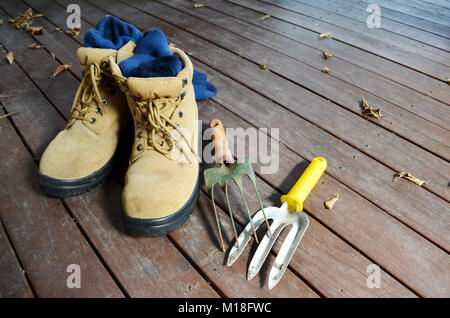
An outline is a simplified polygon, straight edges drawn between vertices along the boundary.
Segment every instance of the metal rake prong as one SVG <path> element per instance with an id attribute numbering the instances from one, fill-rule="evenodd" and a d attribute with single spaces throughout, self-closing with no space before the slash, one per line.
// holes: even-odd
<path id="1" fill-rule="evenodd" d="M 228 208 L 230 215 L 232 225 L 235 238 L 238 245 L 238 249 L 240 247 L 239 244 L 238 237 L 235 225 L 232 211 L 229 199 L 228 192 L 228 180 L 224 185 L 224 190 L 226 198 Z"/>
<path id="2" fill-rule="evenodd" d="M 269 233 L 269 237 L 273 236 L 272 235 L 272 232 L 270 228 L 270 225 L 267 218 L 266 214 L 264 210 L 263 204 L 256 186 L 256 184 L 252 179 L 252 183 L 254 187 L 257 198 L 261 208 L 262 213 L 264 217 L 265 222 L 267 227 L 267 233 Z"/>
<path id="3" fill-rule="evenodd" d="M 218 229 L 220 241 L 221 247 L 223 252 L 225 252 L 224 242 L 221 229 L 220 223 L 216 207 L 214 197 L 214 184 L 211 188 L 211 198 L 213 206 L 213 208 L 215 216 Z"/>
<path id="4" fill-rule="evenodd" d="M 257 243 L 259 244 L 259 240 L 257 236 L 255 228 L 254 228 L 250 212 L 244 195 L 242 187 L 243 187 L 242 183 L 235 181 L 240 191 L 241 196 L 244 202 L 244 205 L 252 228 L 253 234 Z"/>
<path id="5" fill-rule="evenodd" d="M 285 226 L 289 224 L 285 223 L 281 223 L 274 221 L 271 226 L 273 228 L 272 232 L 273 234 L 271 237 L 265 236 L 255 252 L 249 266 L 247 277 L 248 280 L 252 279 L 260 270 L 265 260 L 277 238 Z"/>

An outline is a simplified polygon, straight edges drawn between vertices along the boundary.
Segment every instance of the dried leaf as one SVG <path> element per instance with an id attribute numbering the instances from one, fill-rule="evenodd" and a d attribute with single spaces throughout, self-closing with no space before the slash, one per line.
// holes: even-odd
<path id="1" fill-rule="evenodd" d="M 322 70 L 324 73 L 329 73 L 330 72 L 329 68 L 325 66 Z"/>
<path id="2" fill-rule="evenodd" d="M 80 27 L 74 27 L 70 29 L 65 32 L 67 34 L 73 37 L 75 37 L 79 35 L 81 30 L 80 31 Z"/>
<path id="3" fill-rule="evenodd" d="M 332 209 L 334 205 L 338 200 L 339 198 L 339 194 L 337 193 L 335 193 L 333 197 L 328 200 L 324 202 L 326 208 L 328 209 Z"/>
<path id="4" fill-rule="evenodd" d="M 412 182 L 413 182 L 418 185 L 421 186 L 428 183 L 428 181 L 421 180 L 417 178 L 406 172 L 400 172 L 396 174 L 397 176 L 397 178 L 395 178 L 394 182 L 398 182 L 396 181 L 400 179 L 400 178 L 404 178 Z"/>
<path id="5" fill-rule="evenodd" d="M 35 49 L 45 48 L 44 47 L 44 46 L 40 44 L 33 42 L 32 44 L 28 45 L 28 48 Z"/>
<path id="6" fill-rule="evenodd" d="M 195 2 L 193 4 L 194 8 L 200 8 L 205 6 L 206 5 L 201 3 Z"/>
<path id="7" fill-rule="evenodd" d="M 37 27 L 27 26 L 25 29 L 25 31 L 31 33 L 33 35 L 41 35 L 43 32 L 44 28 L 43 26 Z"/>
<path id="8" fill-rule="evenodd" d="M 370 116 L 379 119 L 383 117 L 379 108 L 375 108 L 367 103 L 367 102 L 362 95 L 362 111 L 363 115 Z"/>
<path id="9" fill-rule="evenodd" d="M 272 16 L 269 14 L 267 14 L 263 16 L 259 19 L 262 21 Z"/>
<path id="10" fill-rule="evenodd" d="M 324 33 L 319 35 L 319 39 L 323 39 L 326 38 L 330 39 L 332 36 L 332 35 L 329 31 L 328 33 Z"/>
<path id="11" fill-rule="evenodd" d="M 32 9 L 30 7 L 26 12 L 13 19 L 11 19 L 7 20 L 11 23 L 14 23 L 16 28 L 19 29 L 24 29 L 28 32 L 32 33 L 34 35 L 38 34 L 42 34 L 43 30 L 43 26 L 37 27 L 33 27 L 32 24 L 32 19 L 40 17 L 44 16 L 42 15 L 44 14 L 39 14 L 33 15 Z"/>
<path id="12" fill-rule="evenodd" d="M 265 64 L 264 65 L 260 65 L 259 68 L 265 70 L 269 70 L 268 66 Z"/>
<path id="13" fill-rule="evenodd" d="M 4 114 L 6 115 L 1 115 L 0 118 L 1 119 L 8 117 L 17 113 L 19 112 L 11 112 L 13 113 Z"/>
<path id="14" fill-rule="evenodd" d="M 66 70 L 71 67 L 71 65 L 65 64 L 58 66 L 55 70 L 51 76 L 51 78 L 55 78 L 56 76 L 65 70 Z"/>
<path id="15" fill-rule="evenodd" d="M 325 59 L 328 59 L 334 55 L 330 52 L 325 52 L 324 50 L 323 55 Z"/>
<path id="16" fill-rule="evenodd" d="M 14 60 L 14 54 L 11 50 L 4 58 L 8 61 L 9 64 L 13 64 Z"/>

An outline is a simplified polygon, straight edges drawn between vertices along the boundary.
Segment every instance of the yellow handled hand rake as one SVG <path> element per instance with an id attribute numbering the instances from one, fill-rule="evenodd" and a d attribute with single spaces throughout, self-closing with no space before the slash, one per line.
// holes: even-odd
<path id="1" fill-rule="evenodd" d="M 305 200 L 326 169 L 327 163 L 325 159 L 321 157 L 316 157 L 310 164 L 287 195 L 282 195 L 281 200 L 282 205 L 280 208 L 274 207 L 263 208 L 265 213 L 261 210 L 257 212 L 242 232 L 230 252 L 227 262 L 227 266 L 231 266 L 240 255 L 251 238 L 252 233 L 267 219 L 272 221 L 268 233 L 264 237 L 258 247 L 250 263 L 247 276 L 248 280 L 252 279 L 259 271 L 277 238 L 287 225 L 292 225 L 292 228 L 282 244 L 269 275 L 269 289 L 272 289 L 280 280 L 285 271 L 309 224 L 309 220 L 305 213 L 302 213 L 304 200 Z"/>

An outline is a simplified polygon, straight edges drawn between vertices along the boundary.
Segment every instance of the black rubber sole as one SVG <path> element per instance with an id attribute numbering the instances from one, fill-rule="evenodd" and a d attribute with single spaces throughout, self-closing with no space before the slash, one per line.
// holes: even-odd
<path id="1" fill-rule="evenodd" d="M 199 183 L 200 179 L 200 172 L 199 174 L 196 185 L 192 194 L 188 201 L 176 212 L 168 216 L 160 218 L 148 219 L 134 218 L 124 214 L 124 222 L 126 233 L 132 236 L 145 237 L 153 237 L 164 236 L 174 231 L 186 222 L 193 211 L 198 200 L 200 189 Z"/>
<path id="2" fill-rule="evenodd" d="M 79 179 L 68 180 L 64 179 L 57 179 L 38 173 L 38 182 L 43 192 L 47 195 L 52 197 L 61 198 L 76 196 L 87 192 L 96 188 L 102 184 L 112 169 L 115 161 L 113 156 L 103 167 L 90 175 Z"/>

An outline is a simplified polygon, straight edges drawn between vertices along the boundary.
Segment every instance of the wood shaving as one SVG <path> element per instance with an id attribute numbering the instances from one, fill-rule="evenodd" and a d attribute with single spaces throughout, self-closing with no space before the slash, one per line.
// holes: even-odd
<path id="1" fill-rule="evenodd" d="M 71 65 L 65 64 L 58 66 L 55 70 L 51 76 L 51 78 L 54 78 L 62 72 L 66 70 L 71 67 Z"/>
<path id="2" fill-rule="evenodd" d="M 421 185 L 426 184 L 430 181 L 427 181 L 421 180 L 413 176 L 409 173 L 405 172 L 400 172 L 396 174 L 397 176 L 397 178 L 395 178 L 394 182 L 396 182 L 400 179 L 403 178 L 408 180 L 418 185 L 419 186 L 423 186 Z"/>
<path id="3" fill-rule="evenodd" d="M 6 115 L 1 115 L 0 118 L 1 119 L 11 116 L 19 112 L 11 112 L 13 113 L 4 114 Z"/>
<path id="4" fill-rule="evenodd" d="M 14 54 L 11 50 L 10 52 L 7 52 L 9 53 L 5 56 L 4 57 L 8 62 L 9 64 L 13 64 L 14 60 Z"/>
<path id="5" fill-rule="evenodd" d="M 379 108 L 375 108 L 367 103 L 367 102 L 362 95 L 362 111 L 363 115 L 370 116 L 379 119 L 383 117 Z"/>
<path id="6" fill-rule="evenodd" d="M 330 71 L 328 67 L 325 67 L 321 70 L 325 73 L 329 73 Z"/>
<path id="7" fill-rule="evenodd" d="M 325 59 L 328 59 L 334 55 L 330 52 L 325 52 L 324 50 L 323 55 Z"/>
<path id="8" fill-rule="evenodd" d="M 44 48 L 44 46 L 34 42 L 32 44 L 28 45 L 28 48 L 35 49 L 39 49 Z"/>
<path id="9" fill-rule="evenodd" d="M 70 29 L 66 31 L 65 32 L 65 33 L 73 37 L 75 37 L 79 35 L 81 31 L 80 27 L 75 27 Z"/>
<path id="10" fill-rule="evenodd" d="M 259 68 L 265 70 L 269 70 L 269 69 L 265 63 L 264 65 L 260 65 Z"/>
<path id="11" fill-rule="evenodd" d="M 318 38 L 321 39 L 328 38 L 329 40 L 332 36 L 333 35 L 329 32 L 327 33 L 320 34 Z"/>
<path id="12" fill-rule="evenodd" d="M 262 21 L 266 19 L 271 17 L 271 15 L 269 14 L 267 14 L 263 16 L 259 19 Z"/>
<path id="13" fill-rule="evenodd" d="M 196 2 L 193 3 L 194 8 L 201 8 L 205 6 L 205 4 Z"/>
<path id="14" fill-rule="evenodd" d="M 333 197 L 328 200 L 324 202 L 324 204 L 326 208 L 331 210 L 336 202 L 337 202 L 339 198 L 339 194 L 337 193 L 335 193 Z"/>

